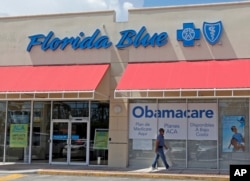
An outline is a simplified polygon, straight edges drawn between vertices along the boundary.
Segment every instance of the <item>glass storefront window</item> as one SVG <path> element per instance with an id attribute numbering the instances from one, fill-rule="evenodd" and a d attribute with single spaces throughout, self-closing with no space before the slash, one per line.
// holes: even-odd
<path id="1" fill-rule="evenodd" d="M 170 149 L 166 154 L 166 158 L 170 165 L 176 168 L 203 168 L 218 169 L 218 163 L 218 108 L 216 99 L 207 99 L 203 100 L 199 99 L 186 100 L 182 99 L 176 100 L 149 100 L 148 102 L 139 100 L 134 100 L 130 102 L 130 108 L 137 117 L 129 113 L 131 115 L 129 122 L 129 127 L 133 130 L 130 129 L 129 137 L 134 139 L 129 140 L 129 166 L 151 165 L 154 157 L 155 137 L 158 133 L 158 129 L 162 126 L 165 130 L 166 145 L 168 145 Z M 142 135 L 144 135 L 136 130 L 150 130 L 142 132 L 147 136 L 147 141 Z M 151 145 L 146 147 L 136 148 L 136 143 L 143 145 Z M 160 161 L 157 166 L 162 166 Z M 150 124 L 150 129 L 146 126 Z M 154 130 L 153 135 L 151 130 Z"/>
<path id="2" fill-rule="evenodd" d="M 133 139 L 129 139 L 129 166 L 132 167 L 141 167 L 139 166 L 147 167 L 151 167 L 149 166 L 153 164 L 152 163 L 154 156 L 154 151 L 153 151 L 155 143 L 155 140 L 148 139 L 138 140 Z M 142 147 L 144 144 L 144 142 L 147 146 L 142 149 Z M 160 162 L 159 163 L 162 161 L 159 159 Z"/>
<path id="3" fill-rule="evenodd" d="M 186 103 L 187 108 L 191 109 L 199 107 L 200 105 L 206 109 L 206 105 L 216 113 L 215 119 L 207 119 L 208 123 L 212 125 L 212 127 L 208 127 L 210 133 L 215 133 L 212 135 L 203 139 L 196 139 L 198 135 L 193 135 L 194 140 L 189 138 L 190 134 L 188 134 L 185 140 L 171 140 L 166 137 L 170 150 L 168 153 L 169 158 L 174 167 L 181 168 L 193 168 L 216 169 L 228 170 L 230 164 L 248 164 L 250 160 L 249 147 L 249 98 L 243 98 L 241 99 L 209 99 L 165 100 L 152 100 L 146 101 L 134 100 L 130 103 L 150 103 L 157 102 L 160 104 L 164 103 L 169 104 L 169 110 L 173 108 L 175 103 Z M 152 150 L 139 150 L 133 149 L 133 144 L 136 139 L 129 139 L 129 165 L 138 166 L 139 164 L 150 165 L 153 158 Z M 202 124 L 202 120 L 195 122 L 189 118 L 187 118 L 187 124 Z M 242 142 L 238 141 L 237 145 L 235 142 L 238 137 L 242 137 Z M 154 143 L 155 139 L 151 139 L 152 143 Z M 173 102 L 173 107 L 170 106 Z M 187 127 L 187 128 L 192 129 L 192 127 Z M 233 136 L 237 133 L 238 136 Z M 197 131 L 201 130 L 199 127 Z M 186 132 L 191 133 L 189 130 Z"/>
<path id="4" fill-rule="evenodd" d="M 0 162 L 5 161 L 3 160 L 4 152 L 4 145 L 5 131 L 5 127 L 6 111 L 6 103 L 4 102 L 0 102 Z"/>
<path id="5" fill-rule="evenodd" d="M 91 165 L 107 165 L 108 163 L 108 140 L 109 118 L 109 103 L 107 102 L 91 102 L 91 116 L 90 121 L 91 119 L 90 136 L 90 151 L 89 155 Z M 99 139 L 104 139 L 104 143 L 103 144 L 96 147 L 96 143 L 94 142 L 98 140 Z"/>
<path id="6" fill-rule="evenodd" d="M 33 105 L 31 101 L 10 101 L 8 102 L 0 102 L 0 129 L 2 130 L 0 136 L 0 152 L 2 160 L 8 162 L 20 162 L 29 163 L 30 161 L 34 163 L 48 163 L 51 157 L 53 163 L 55 160 L 53 159 L 63 156 L 63 149 L 65 146 L 59 148 L 54 136 L 51 143 L 50 139 L 52 133 L 51 132 L 51 125 L 54 125 L 54 129 L 57 129 L 58 124 L 72 123 L 70 125 L 72 137 L 71 147 L 72 146 L 70 158 L 71 162 L 83 163 L 87 160 L 86 149 L 84 155 L 81 154 L 81 158 L 78 159 L 74 150 L 80 140 L 85 141 L 90 141 L 89 150 L 89 164 L 108 165 L 108 140 L 109 118 L 109 102 L 93 102 L 87 101 L 57 101 L 53 102 L 49 101 L 33 101 Z M 79 140 L 75 141 L 76 136 L 80 136 Z M 105 143 L 101 142 L 103 138 L 105 138 Z M 89 134 L 90 135 L 89 140 L 86 140 Z M 51 115 L 51 107 L 53 104 L 52 113 Z M 34 108 L 30 108 L 32 104 Z M 81 122 L 79 122 L 79 118 L 81 118 Z M 54 124 L 50 124 L 52 120 Z M 22 132 L 18 132 L 21 128 Z M 91 110 L 88 106 L 91 105 Z M 8 110 L 6 115 L 5 110 Z M 81 135 L 86 134 L 85 137 Z M 31 147 L 31 153 L 29 151 Z M 31 115 L 31 110 L 33 111 Z M 7 123 L 5 127 L 5 122 Z"/>
<path id="7" fill-rule="evenodd" d="M 206 141 L 200 140 L 189 140 L 187 146 L 188 144 L 188 168 L 196 168 L 217 169 L 217 141 L 215 140 L 204 140 Z"/>
<path id="8" fill-rule="evenodd" d="M 167 158 L 169 158 L 169 160 L 166 160 L 170 162 L 169 165 L 173 166 L 171 167 L 185 168 L 186 166 L 186 140 L 167 140 L 166 146 L 167 145 L 169 147 L 169 151 L 167 153 Z"/>
<path id="9" fill-rule="evenodd" d="M 206 140 L 187 140 L 187 167 L 190 168 L 200 168 L 213 169 L 217 169 L 218 167 L 218 161 L 217 163 L 218 156 L 217 151 L 218 153 L 218 147 L 217 142 L 218 144 L 217 138 L 218 140 L 217 136 L 215 138 L 214 140 L 204 139 Z M 216 99 L 190 99 L 192 100 L 188 100 L 188 106 L 191 104 L 206 104 L 212 103 L 216 106 L 215 111 L 216 109 L 217 110 L 217 101 Z M 216 126 L 216 129 L 211 128 L 207 127 L 203 127 L 202 129 L 210 129 L 210 131 L 214 133 L 214 135 L 218 135 L 217 134 L 218 130 Z M 215 116 L 216 118 L 213 125 L 217 125 L 218 125 L 217 112 L 217 111 Z M 210 120 L 211 122 L 207 122 L 207 123 L 211 123 L 212 122 L 212 120 Z M 199 122 L 202 123 L 202 122 L 203 121 Z"/>
<path id="10" fill-rule="evenodd" d="M 31 102 L 27 101 L 9 101 L 8 104 L 7 125 L 6 149 L 6 162 L 28 162 L 28 158 L 29 152 L 28 153 L 29 142 L 30 118 Z"/>
<path id="11" fill-rule="evenodd" d="M 229 169 L 229 164 L 249 164 L 250 160 L 249 147 L 249 99 L 220 99 L 219 102 L 219 144 L 219 160 L 220 160 L 219 164 L 221 169 Z M 245 140 L 244 141 L 244 145 L 245 149 L 237 149 L 232 143 L 232 139 L 236 129 L 232 129 L 233 126 L 236 126 L 237 132 L 243 136 Z M 242 143 L 237 143 L 237 145 L 242 145 Z"/>
<path id="12" fill-rule="evenodd" d="M 51 117 L 50 119 L 51 106 L 51 102 L 34 102 L 33 109 L 33 116 L 32 141 L 32 145 L 31 154 L 32 162 L 47 162 L 48 164 L 49 158 L 49 149 L 50 129 L 50 123 Z"/>
<path id="13" fill-rule="evenodd" d="M 71 117 L 89 117 L 89 102 L 87 101 L 59 101 L 53 103 L 53 119 L 68 119 Z"/>

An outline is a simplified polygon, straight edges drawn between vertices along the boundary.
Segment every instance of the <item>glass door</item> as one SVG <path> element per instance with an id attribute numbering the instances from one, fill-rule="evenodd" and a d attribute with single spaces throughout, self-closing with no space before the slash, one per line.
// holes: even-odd
<path id="1" fill-rule="evenodd" d="M 65 147 L 66 149 L 68 144 L 69 138 L 69 121 L 67 120 L 68 121 L 52 122 L 52 129 L 50 143 L 50 158 L 51 162 L 62 163 L 68 164 L 67 155 L 64 151 Z"/>
<path id="2" fill-rule="evenodd" d="M 88 136 L 89 134 L 89 130 L 88 121 L 85 120 L 81 118 L 73 118 L 75 119 L 67 120 L 53 121 L 52 124 L 52 130 L 51 137 L 52 137 L 50 145 L 51 145 L 50 153 L 50 157 L 51 163 L 64 164 L 78 164 L 85 165 L 87 164 L 89 149 L 89 140 Z"/>
<path id="3" fill-rule="evenodd" d="M 69 153 L 70 161 L 70 163 L 76 164 L 77 163 L 86 163 L 88 150 L 87 148 L 88 148 L 87 129 L 87 122 L 72 122 L 71 125 L 71 149 Z"/>

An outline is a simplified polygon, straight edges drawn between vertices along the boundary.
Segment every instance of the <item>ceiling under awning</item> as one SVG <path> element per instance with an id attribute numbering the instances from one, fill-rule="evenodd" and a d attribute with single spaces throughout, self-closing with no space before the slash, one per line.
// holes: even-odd
<path id="1" fill-rule="evenodd" d="M 126 69 L 119 82 L 115 90 L 114 95 L 115 98 L 170 98 L 218 97 L 243 97 L 250 96 L 250 59 L 239 59 L 235 60 L 221 60 L 199 61 L 185 61 L 175 62 L 153 63 L 133 63 L 127 65 Z"/>
<path id="2" fill-rule="evenodd" d="M 104 80 L 109 68 L 109 64 L 100 64 L 98 65 L 73 65 L 39 66 L 12 66 L 0 67 L 0 99 L 44 99 L 94 99 L 99 96 L 108 98 L 107 91 L 101 91 L 104 89 L 101 86 L 103 80 L 106 84 L 108 80 Z"/>

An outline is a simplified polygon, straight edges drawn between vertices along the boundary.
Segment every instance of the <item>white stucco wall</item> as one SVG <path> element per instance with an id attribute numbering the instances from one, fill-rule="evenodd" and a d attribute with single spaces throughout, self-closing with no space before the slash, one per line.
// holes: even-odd
<path id="1" fill-rule="evenodd" d="M 106 63 L 111 61 L 111 54 L 116 44 L 121 38 L 120 31 L 132 29 L 138 32 L 141 27 L 145 26 L 149 34 L 167 32 L 168 34 L 168 43 L 162 47 L 140 47 L 136 48 L 132 46 L 125 48 L 129 54 L 128 59 L 124 60 L 122 56 L 119 61 L 130 62 L 162 61 L 191 60 L 218 59 L 226 59 L 249 58 L 250 54 L 249 48 L 250 42 L 250 35 L 249 37 L 250 27 L 249 21 L 250 13 L 250 2 L 233 3 L 210 5 L 185 6 L 139 9 L 134 9 L 129 11 L 129 15 L 128 22 L 118 23 L 113 22 L 115 15 L 113 11 L 105 11 L 99 12 L 53 15 L 32 16 L 22 17 L 12 17 L 0 18 L 0 25 L 1 29 L 0 34 L 0 65 L 30 65 L 53 64 L 73 64 Z M 56 37 L 62 38 L 65 37 L 78 36 L 80 32 L 84 32 L 86 36 L 92 35 L 96 29 L 100 29 L 102 35 L 107 35 L 113 43 L 113 46 L 107 49 L 99 49 L 73 50 L 68 47 L 64 51 L 60 50 L 53 51 L 49 50 L 45 52 L 38 47 L 34 47 L 31 52 L 26 52 L 30 39 L 27 37 L 36 34 L 42 34 L 47 35 L 49 31 L 53 31 Z M 201 39 L 196 41 L 194 47 L 183 47 L 181 42 L 176 40 L 176 33 L 177 29 L 182 29 L 183 23 L 193 22 L 196 28 L 200 28 L 202 30 L 203 22 L 215 22 L 222 21 L 223 25 L 223 33 L 219 44 L 212 46 L 206 42 L 202 32 L 201 35 Z"/>
<path id="2" fill-rule="evenodd" d="M 142 49 L 139 50 L 131 49 L 130 54 L 130 61 L 149 61 L 156 60 L 160 61 L 173 60 L 193 60 L 216 59 L 227 59 L 250 58 L 250 53 L 249 49 L 250 41 L 249 33 L 250 29 L 250 24 L 247 23 L 250 16 L 250 2 L 246 3 L 231 3 L 211 5 L 182 6 L 176 7 L 158 8 L 154 8 L 139 10 L 131 10 L 129 13 L 129 24 L 136 29 L 143 25 L 147 26 L 149 32 L 167 31 L 169 35 L 169 43 L 163 48 L 158 49 L 156 48 L 148 48 L 146 52 Z M 194 42 L 199 45 L 192 47 L 183 47 L 181 42 L 176 41 L 176 29 L 182 29 L 183 23 L 193 22 L 196 28 L 200 28 L 202 32 L 203 22 L 216 22 L 218 21 L 222 21 L 223 27 L 223 33 L 220 42 L 222 43 L 213 46 L 207 43 L 202 33 L 201 39 Z"/>

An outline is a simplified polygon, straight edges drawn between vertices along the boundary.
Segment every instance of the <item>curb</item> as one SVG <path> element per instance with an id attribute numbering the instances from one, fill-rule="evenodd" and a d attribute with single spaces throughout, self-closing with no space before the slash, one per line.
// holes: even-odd
<path id="1" fill-rule="evenodd" d="M 69 170 L 50 170 L 42 169 L 37 171 L 37 174 L 52 175 L 68 175 L 73 176 L 71 175 L 78 176 L 92 176 L 101 177 L 99 176 L 106 177 L 127 177 L 146 178 L 173 179 L 198 180 L 217 181 L 229 181 L 229 176 L 224 175 L 226 176 L 218 175 L 220 176 L 212 175 L 202 175 L 182 174 L 162 173 L 140 173 L 130 172 L 110 171 L 105 171 L 79 170 L 73 170 L 75 171 Z"/>
<path id="2" fill-rule="evenodd" d="M 0 174 L 37 174 L 38 172 L 37 168 L 36 170 L 2 170 L 1 169 Z"/>

